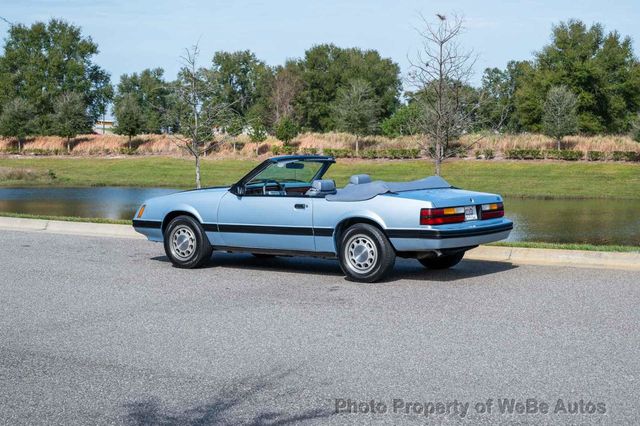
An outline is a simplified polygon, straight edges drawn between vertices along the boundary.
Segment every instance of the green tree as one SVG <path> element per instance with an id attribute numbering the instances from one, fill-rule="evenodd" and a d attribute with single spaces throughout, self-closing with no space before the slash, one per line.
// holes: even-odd
<path id="1" fill-rule="evenodd" d="M 416 134 L 416 130 L 414 125 L 417 120 L 420 113 L 420 110 L 416 102 L 411 102 L 406 105 L 401 106 L 395 111 L 393 115 L 385 119 L 381 124 L 381 130 L 383 135 L 393 138 L 401 136 L 412 135 Z"/>
<path id="2" fill-rule="evenodd" d="M 324 44 L 313 47 L 305 52 L 305 57 L 298 62 L 298 70 L 303 88 L 297 96 L 295 104 L 296 115 L 300 120 L 301 126 L 317 131 L 327 131 L 336 129 L 335 115 L 333 113 L 332 105 L 336 99 L 340 87 L 348 86 L 351 80 L 359 79 L 368 82 L 372 89 L 373 96 L 379 105 L 379 118 L 385 118 L 391 115 L 399 104 L 399 96 L 401 85 L 399 66 L 390 59 L 382 58 L 376 50 L 363 50 L 356 48 L 344 49 L 331 44 Z"/>
<path id="3" fill-rule="evenodd" d="M 144 129 L 145 123 L 145 119 L 142 108 L 140 107 L 137 97 L 132 93 L 128 93 L 120 98 L 115 106 L 114 111 L 117 123 L 116 133 L 128 136 L 128 147 L 130 151 L 133 148 L 131 142 L 133 137 L 137 136 Z"/>
<path id="4" fill-rule="evenodd" d="M 576 112 L 577 100 L 576 96 L 565 86 L 554 86 L 548 92 L 544 106 L 543 125 L 544 133 L 557 141 L 559 151 L 561 148 L 561 141 L 563 137 L 574 133 L 577 129 L 578 125 Z"/>
<path id="5" fill-rule="evenodd" d="M 161 67 L 152 69 L 146 69 L 139 73 L 125 74 L 120 77 L 120 81 L 117 88 L 118 93 L 114 101 L 114 106 L 117 110 L 119 104 L 123 99 L 128 97 L 134 99 L 140 110 L 142 117 L 142 127 L 137 131 L 140 133 L 160 133 L 167 130 L 173 124 L 168 121 L 167 111 L 170 107 L 170 89 L 167 83 L 163 78 L 164 71 Z"/>
<path id="6" fill-rule="evenodd" d="M 54 105 L 53 124 L 53 128 L 54 134 L 63 137 L 67 139 L 67 151 L 71 152 L 71 139 L 82 133 L 88 133 L 91 129 L 91 119 L 88 114 L 84 99 L 79 93 L 63 93 L 56 101 Z"/>
<path id="7" fill-rule="evenodd" d="M 250 140 L 253 142 L 262 142 L 266 140 L 268 135 L 263 125 L 259 124 L 256 125 L 251 127 L 251 129 L 249 133 Z"/>
<path id="8" fill-rule="evenodd" d="M 237 113 L 249 120 L 259 119 L 264 122 L 269 114 L 269 100 L 272 71 L 264 62 L 257 59 L 254 53 L 247 51 L 227 52 L 221 51 L 214 53 L 212 71 L 209 75 L 215 87 L 216 92 L 222 102 L 232 106 Z"/>
<path id="9" fill-rule="evenodd" d="M 225 130 L 226 134 L 230 136 L 232 141 L 233 146 L 233 150 L 235 153 L 236 149 L 237 137 L 243 132 L 245 125 L 244 119 L 241 116 L 235 115 L 229 120 Z"/>
<path id="10" fill-rule="evenodd" d="M 276 123 L 275 132 L 275 136 L 284 143 L 285 146 L 288 146 L 291 141 L 298 135 L 299 130 L 297 125 L 293 119 L 288 116 L 284 116 Z"/>
<path id="11" fill-rule="evenodd" d="M 379 103 L 379 99 L 375 97 L 373 90 L 370 84 L 364 80 L 357 79 L 349 82 L 348 86 L 339 89 L 336 100 L 333 105 L 333 111 L 337 129 L 343 131 L 356 135 L 356 144 L 355 146 L 356 156 L 359 156 L 359 138 L 374 133 L 378 130 L 380 109 Z"/>
<path id="12" fill-rule="evenodd" d="M 0 136 L 15 138 L 17 142 L 19 152 L 22 151 L 24 139 L 33 133 L 33 107 L 25 100 L 21 98 L 16 98 L 5 104 L 0 117 Z"/>
<path id="13" fill-rule="evenodd" d="M 31 104 L 35 115 L 35 132 L 46 135 L 54 130 L 51 118 L 56 100 L 66 93 L 78 93 L 83 97 L 89 117 L 94 120 L 99 117 L 109 99 L 111 88 L 108 74 L 93 62 L 93 56 L 98 53 L 98 47 L 91 39 L 82 35 L 80 28 L 60 20 L 52 19 L 47 23 L 37 22 L 29 27 L 22 25 L 12 25 L 4 44 L 4 52 L 0 59 L 0 104 L 19 97 Z"/>
<path id="14" fill-rule="evenodd" d="M 577 105 L 578 127 L 581 132 L 590 133 L 610 132 L 617 133 L 628 131 L 635 114 L 640 108 L 640 66 L 634 55 L 631 39 L 614 32 L 605 33 L 603 26 L 598 23 L 588 27 L 581 21 L 571 20 L 553 27 L 551 43 L 543 48 L 528 65 L 522 67 L 521 81 L 518 85 L 515 96 L 515 113 L 520 124 L 524 130 L 537 131 L 542 130 L 545 96 L 552 86 L 564 85 L 577 96 Z"/>
<path id="15" fill-rule="evenodd" d="M 515 106 L 515 94 L 518 84 L 522 82 L 521 78 L 523 63 L 515 61 L 510 61 L 504 71 L 498 68 L 487 68 L 483 73 L 480 93 L 483 98 L 478 110 L 479 123 L 481 127 L 488 128 L 494 128 L 501 127 L 513 132 L 520 130 L 519 126 L 514 114 Z"/>

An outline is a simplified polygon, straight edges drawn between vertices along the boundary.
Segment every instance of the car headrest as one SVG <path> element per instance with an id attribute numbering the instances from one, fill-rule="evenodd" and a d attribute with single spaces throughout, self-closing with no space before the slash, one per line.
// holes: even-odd
<path id="1" fill-rule="evenodd" d="M 318 191 L 325 192 L 330 191 L 334 191 L 336 188 L 335 181 L 333 180 L 327 179 L 323 179 L 321 180 L 314 180 L 312 183 L 312 188 L 313 188 Z"/>
<path id="2" fill-rule="evenodd" d="M 354 185 L 368 183 L 372 182 L 372 180 L 370 176 L 366 174 L 360 174 L 356 175 L 352 175 L 350 178 L 349 183 Z"/>

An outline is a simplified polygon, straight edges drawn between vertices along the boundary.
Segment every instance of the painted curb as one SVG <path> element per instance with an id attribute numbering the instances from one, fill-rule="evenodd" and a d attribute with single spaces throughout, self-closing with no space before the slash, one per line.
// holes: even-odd
<path id="1" fill-rule="evenodd" d="M 521 264 L 581 267 L 592 268 L 636 270 L 640 271 L 640 253 L 627 253 L 527 248 L 511 247 L 481 246 L 467 252 L 465 259 L 476 260 L 506 262 Z M 5 217 L 0 217 L 0 229 L 91 236 L 142 239 L 147 238 L 136 232 L 131 225 L 104 224 Z"/>

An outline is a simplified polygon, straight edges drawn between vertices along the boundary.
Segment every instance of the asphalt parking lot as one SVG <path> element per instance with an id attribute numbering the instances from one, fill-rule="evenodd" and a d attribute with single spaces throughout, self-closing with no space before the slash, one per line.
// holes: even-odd
<path id="1" fill-rule="evenodd" d="M 514 265 L 509 263 L 465 261 L 450 271 L 428 271 L 415 261 L 399 260 L 392 280 L 375 285 L 346 282 L 335 261 L 297 258 L 256 259 L 248 255 L 214 254 L 209 266 L 195 271 L 172 268 L 159 244 L 136 240 L 0 231 L 0 424 L 285 424 L 303 422 L 319 424 L 412 423 L 638 424 L 640 412 L 640 272 Z"/>

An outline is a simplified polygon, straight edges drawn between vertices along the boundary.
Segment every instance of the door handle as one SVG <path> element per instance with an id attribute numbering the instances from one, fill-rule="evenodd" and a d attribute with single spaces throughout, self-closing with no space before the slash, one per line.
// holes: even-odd
<path id="1" fill-rule="evenodd" d="M 307 208 L 307 205 L 305 204 L 295 204 L 294 207 L 296 209 L 303 209 Z"/>

